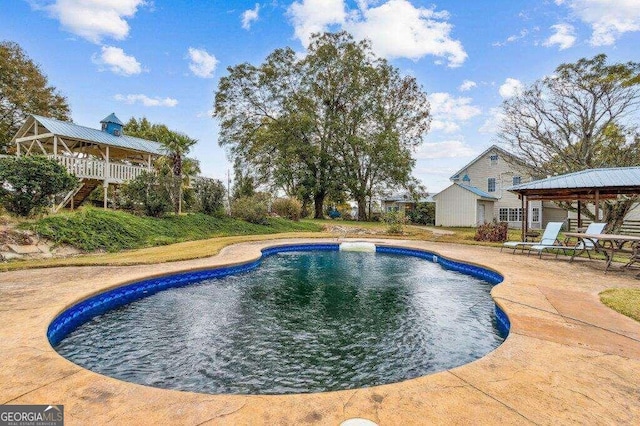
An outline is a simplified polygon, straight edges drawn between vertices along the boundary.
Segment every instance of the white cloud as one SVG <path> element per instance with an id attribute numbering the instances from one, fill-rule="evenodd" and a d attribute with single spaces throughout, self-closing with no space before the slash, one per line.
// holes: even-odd
<path id="1" fill-rule="evenodd" d="M 501 42 L 496 42 L 492 43 L 492 46 L 499 47 L 505 46 L 505 45 L 516 42 L 517 41 L 526 37 L 529 33 L 530 32 L 526 29 L 522 29 L 519 34 L 515 34 L 508 37 L 505 41 Z"/>
<path id="2" fill-rule="evenodd" d="M 441 131 L 448 134 L 455 133 L 460 131 L 460 125 L 473 117 L 481 114 L 481 109 L 471 104 L 472 99 L 465 97 L 452 97 L 449 93 L 439 92 L 433 93 L 428 96 L 431 108 L 432 121 L 431 126 L 431 131 Z"/>
<path id="3" fill-rule="evenodd" d="M 473 148 L 472 148 L 462 141 L 458 140 L 447 140 L 443 141 L 430 143 L 424 143 L 419 146 L 414 156 L 416 159 L 433 159 L 470 157 L 476 154 Z"/>
<path id="4" fill-rule="evenodd" d="M 455 133 L 460 131 L 460 127 L 457 123 L 450 121 L 443 120 L 433 119 L 431 123 L 431 131 L 441 131 L 448 134 Z"/>
<path id="5" fill-rule="evenodd" d="M 556 32 L 543 42 L 544 46 L 552 47 L 550 46 L 558 45 L 560 51 L 571 47 L 575 44 L 576 38 L 575 33 L 575 29 L 572 25 L 568 24 L 561 24 L 563 23 L 551 26 L 551 29 Z"/>
<path id="6" fill-rule="evenodd" d="M 204 112 L 199 112 L 196 114 L 196 118 L 212 118 L 214 114 L 214 110 L 212 109 L 211 109 Z"/>
<path id="7" fill-rule="evenodd" d="M 434 117 L 445 117 L 457 120 L 464 121 L 481 114 L 481 109 L 473 105 L 471 105 L 472 99 L 465 97 L 452 97 L 449 93 L 441 92 L 433 93 L 428 96 L 431 107 L 431 112 Z"/>
<path id="8" fill-rule="evenodd" d="M 427 55 L 431 55 L 442 58 L 446 58 L 449 67 L 457 67 L 462 65 L 466 59 L 467 55 L 460 41 L 452 39 L 450 35 L 453 26 L 447 21 L 449 17 L 447 12 L 436 12 L 434 8 L 422 8 L 416 7 L 406 0 L 390 0 L 377 7 L 368 8 L 365 3 L 361 3 L 359 16 L 350 19 L 345 28 L 358 38 L 367 38 L 371 40 L 374 50 L 380 55 L 387 58 L 402 57 L 417 60 Z"/>
<path id="9" fill-rule="evenodd" d="M 203 78 L 212 78 L 217 65 L 218 61 L 214 55 L 210 54 L 205 49 L 198 49 L 189 47 L 188 54 L 191 61 L 188 68 L 197 76 Z"/>
<path id="10" fill-rule="evenodd" d="M 509 98 L 519 94 L 523 91 L 524 87 L 522 83 L 518 80 L 513 78 L 507 78 L 503 84 L 499 88 L 499 93 L 502 98 Z"/>
<path id="11" fill-rule="evenodd" d="M 640 1 L 636 0 L 566 0 L 555 2 L 559 5 L 566 4 L 580 20 L 591 26 L 592 32 L 590 43 L 595 46 L 611 45 L 615 43 L 617 39 L 627 32 L 635 32 L 640 31 Z"/>
<path id="12" fill-rule="evenodd" d="M 489 134 L 494 134 L 498 132 L 502 121 L 504 117 L 502 109 L 498 107 L 490 108 L 488 115 L 487 113 L 487 118 L 483 124 L 478 130 L 480 133 Z"/>
<path id="13" fill-rule="evenodd" d="M 133 17 L 140 6 L 145 5 L 145 0 L 55 0 L 52 4 L 44 8 L 55 18 L 59 20 L 63 28 L 70 32 L 95 43 L 100 43 L 103 38 L 112 38 L 118 40 L 126 38 L 129 33 L 130 28 L 127 20 Z"/>
<path id="14" fill-rule="evenodd" d="M 458 90 L 462 92 L 471 90 L 473 88 L 477 86 L 477 83 L 473 81 L 469 80 L 464 80 L 460 86 L 459 86 Z"/>
<path id="15" fill-rule="evenodd" d="M 306 47 L 309 43 L 310 37 L 314 33 L 327 31 L 329 25 L 338 24 L 344 24 L 346 17 L 345 5 L 343 0 L 304 0 L 292 3 L 288 10 L 288 14 L 293 22 L 295 35 Z"/>
<path id="16" fill-rule="evenodd" d="M 93 62 L 97 64 L 106 66 L 113 72 L 120 75 L 128 76 L 138 74 L 140 74 L 143 70 L 141 65 L 134 56 L 127 55 L 123 49 L 111 46 L 102 46 L 100 56 L 94 55 L 92 58 Z"/>
<path id="17" fill-rule="evenodd" d="M 312 33 L 325 31 L 332 25 L 338 25 L 352 34 L 358 39 L 370 39 L 375 52 L 379 55 L 388 58 L 402 57 L 417 60 L 427 55 L 432 55 L 436 57 L 446 59 L 449 67 L 457 67 L 463 64 L 467 56 L 461 42 L 451 38 L 452 25 L 448 22 L 449 16 L 446 11 L 435 12 L 435 7 L 429 8 L 416 7 L 407 0 L 389 0 L 384 2 L 360 0 L 356 9 L 347 10 L 344 0 L 303 0 L 299 2 L 294 2 L 288 10 L 294 27 L 296 37 L 306 46 Z"/>
<path id="18" fill-rule="evenodd" d="M 260 5 L 256 2 L 254 9 L 245 10 L 242 15 L 242 28 L 248 30 L 249 30 L 253 22 L 258 21 L 259 15 Z"/>
<path id="19" fill-rule="evenodd" d="M 130 94 L 125 96 L 120 94 L 114 96 L 115 100 L 123 102 L 130 104 L 140 103 L 144 106 L 151 107 L 161 106 L 162 107 L 174 107 L 178 104 L 178 100 L 168 97 L 163 99 L 158 97 L 151 98 L 143 94 Z"/>

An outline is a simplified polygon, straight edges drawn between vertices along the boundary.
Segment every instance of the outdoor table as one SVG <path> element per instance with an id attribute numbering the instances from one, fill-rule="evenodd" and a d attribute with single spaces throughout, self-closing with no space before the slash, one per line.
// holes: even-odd
<path id="1" fill-rule="evenodd" d="M 574 250 L 571 260 L 572 262 L 576 255 L 586 251 L 586 240 L 591 242 L 596 252 L 601 253 L 605 256 L 606 262 L 605 272 L 607 271 L 616 253 L 623 251 L 632 253 L 631 259 L 624 267 L 628 266 L 635 262 L 638 246 L 640 242 L 640 236 L 634 236 L 618 234 L 595 234 L 573 233 L 570 232 L 563 234 L 567 237 L 572 237 L 582 241 L 583 251 Z M 627 243 L 630 247 L 629 249 L 625 250 L 624 247 Z"/>
<path id="2" fill-rule="evenodd" d="M 538 237 L 540 236 L 540 232 L 538 231 L 529 231 L 525 233 L 525 237 L 524 241 L 527 242 L 532 242 L 537 241 Z"/>

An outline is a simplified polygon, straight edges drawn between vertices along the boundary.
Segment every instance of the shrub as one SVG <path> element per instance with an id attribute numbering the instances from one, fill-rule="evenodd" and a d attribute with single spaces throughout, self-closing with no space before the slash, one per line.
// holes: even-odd
<path id="1" fill-rule="evenodd" d="M 272 211 L 281 217 L 289 219 L 295 221 L 299 221 L 301 216 L 302 208 L 302 203 L 298 200 L 294 198 L 281 198 L 275 200 L 272 204 Z"/>
<path id="2" fill-rule="evenodd" d="M 428 225 L 435 225 L 435 203 L 417 203 L 414 209 L 409 211 L 407 214 L 408 218 L 411 222 L 415 224 Z"/>
<path id="3" fill-rule="evenodd" d="M 477 241 L 502 242 L 507 240 L 508 226 L 507 222 L 495 222 L 487 223 L 478 226 L 474 239 Z"/>
<path id="4" fill-rule="evenodd" d="M 28 217 L 41 212 L 51 204 L 52 197 L 57 194 L 69 191 L 77 185 L 78 179 L 69 174 L 65 168 L 56 162 L 43 156 L 23 156 L 21 157 L 8 157 L 0 159 L 0 199 L 5 208 L 9 212 L 19 216 Z"/>
<path id="5" fill-rule="evenodd" d="M 167 212 L 172 209 L 173 205 L 170 200 L 169 194 L 157 175 L 144 171 L 137 178 L 131 181 L 123 188 L 123 204 L 127 207 L 151 217 L 161 217 Z"/>
<path id="6" fill-rule="evenodd" d="M 353 220 L 355 219 L 352 214 L 352 208 L 350 204 L 346 203 L 341 203 L 336 206 L 336 208 L 340 214 L 340 217 L 345 220 Z"/>
<path id="7" fill-rule="evenodd" d="M 267 220 L 268 212 L 266 200 L 262 197 L 254 195 L 250 197 L 242 197 L 234 200 L 231 206 L 231 213 L 232 217 L 241 219 L 251 223 L 260 224 L 268 224 Z"/>
<path id="8" fill-rule="evenodd" d="M 406 220 L 404 214 L 398 211 L 392 211 L 384 214 L 383 218 L 384 222 L 387 226 L 387 233 L 392 234 L 403 234 L 404 227 Z"/>
<path id="9" fill-rule="evenodd" d="M 219 180 L 207 178 L 199 178 L 195 180 L 193 188 L 194 190 L 196 211 L 209 215 L 216 216 L 222 216 L 224 213 L 224 200 L 226 193 L 223 183 Z"/>

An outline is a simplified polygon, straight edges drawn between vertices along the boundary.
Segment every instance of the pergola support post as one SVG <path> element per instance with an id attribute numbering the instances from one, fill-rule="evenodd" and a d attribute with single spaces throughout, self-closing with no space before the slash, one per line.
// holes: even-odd
<path id="1" fill-rule="evenodd" d="M 577 203 L 577 227 L 578 229 L 582 227 L 581 209 L 581 205 L 580 198 L 578 198 Z"/>
<path id="2" fill-rule="evenodd" d="M 521 202 L 522 214 L 521 218 L 522 222 L 521 227 L 521 241 L 525 241 L 525 232 L 526 234 L 525 227 L 525 217 L 524 213 L 525 203 L 525 196 L 521 194 L 520 198 Z"/>
<path id="3" fill-rule="evenodd" d="M 594 201 L 595 207 L 595 222 L 599 222 L 600 220 L 599 198 L 599 190 L 596 190 L 595 193 L 595 197 Z"/>
<path id="4" fill-rule="evenodd" d="M 524 196 L 525 202 L 525 206 L 523 210 L 523 218 L 524 230 L 525 238 L 528 232 L 529 220 L 529 201 L 528 197 Z M 524 241 L 524 240 L 525 239 L 521 240 Z"/>
<path id="5" fill-rule="evenodd" d="M 109 184 L 107 180 L 106 179 L 103 183 L 103 208 L 106 209 L 107 209 L 108 205 L 107 201 L 108 197 L 108 190 Z"/>

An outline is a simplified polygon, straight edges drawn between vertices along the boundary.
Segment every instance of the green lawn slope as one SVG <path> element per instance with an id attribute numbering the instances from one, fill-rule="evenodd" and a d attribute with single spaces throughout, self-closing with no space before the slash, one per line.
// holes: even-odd
<path id="1" fill-rule="evenodd" d="M 197 213 L 178 216 L 172 215 L 162 218 L 142 217 L 119 211 L 87 208 L 78 211 L 51 216 L 21 226 L 37 232 L 40 236 L 59 244 L 68 244 L 85 251 L 95 251 L 100 250 L 111 252 L 170 244 L 187 241 L 218 237 L 296 232 L 320 232 L 323 226 L 308 222 L 296 222 L 279 218 L 269 218 L 267 225 L 259 225 L 227 217 L 220 218 Z"/>

